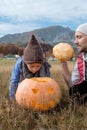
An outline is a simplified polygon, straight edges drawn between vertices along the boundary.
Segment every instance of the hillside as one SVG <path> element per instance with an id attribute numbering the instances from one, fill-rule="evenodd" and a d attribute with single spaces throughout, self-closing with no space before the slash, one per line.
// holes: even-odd
<path id="1" fill-rule="evenodd" d="M 29 41 L 31 35 L 34 34 L 36 35 L 37 39 L 41 42 L 45 42 L 50 44 L 53 45 L 60 42 L 66 42 L 73 43 L 74 37 L 74 31 L 68 28 L 69 27 L 56 26 L 52 26 L 50 27 L 44 28 L 35 30 L 28 32 L 21 33 L 17 34 L 9 34 L 4 36 L 0 38 L 0 43 L 12 43 L 24 45 L 27 44 L 28 40 Z"/>

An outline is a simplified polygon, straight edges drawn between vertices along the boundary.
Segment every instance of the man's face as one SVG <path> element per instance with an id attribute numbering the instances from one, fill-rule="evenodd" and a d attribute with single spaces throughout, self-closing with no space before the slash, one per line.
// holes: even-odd
<path id="1" fill-rule="evenodd" d="M 78 52 L 87 52 L 87 35 L 84 34 L 80 32 L 76 32 L 75 35 L 75 41 L 74 42 L 77 46 Z"/>
<path id="2" fill-rule="evenodd" d="M 40 69 L 42 65 L 43 64 L 37 63 L 33 63 L 31 64 L 27 64 L 28 69 L 33 73 L 35 73 L 40 70 Z"/>

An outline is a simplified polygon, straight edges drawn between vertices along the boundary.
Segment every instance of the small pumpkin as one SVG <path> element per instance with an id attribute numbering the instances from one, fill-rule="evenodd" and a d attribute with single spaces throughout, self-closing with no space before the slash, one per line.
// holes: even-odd
<path id="1" fill-rule="evenodd" d="M 71 59 L 74 53 L 74 50 L 70 44 L 66 43 L 60 43 L 56 45 L 53 47 L 53 53 L 56 58 L 60 61 L 62 62 L 66 62 L 66 61 L 70 60 L 70 57 Z"/>
<path id="2" fill-rule="evenodd" d="M 47 77 L 35 77 L 37 78 L 24 79 L 19 85 L 17 89 L 15 97 L 18 104 L 24 108 L 30 108 L 28 109 L 39 111 L 37 110 L 44 111 L 49 110 L 49 109 L 54 107 L 56 104 L 60 102 L 61 96 L 61 91 L 60 87 L 57 83 L 56 81 L 51 78 Z"/>

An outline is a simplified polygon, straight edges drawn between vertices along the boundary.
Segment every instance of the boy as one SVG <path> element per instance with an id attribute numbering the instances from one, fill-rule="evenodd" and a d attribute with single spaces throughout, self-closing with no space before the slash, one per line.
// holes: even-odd
<path id="1" fill-rule="evenodd" d="M 10 99 L 15 99 L 15 95 L 16 91 L 17 88 L 19 83 L 26 78 L 39 77 L 50 77 L 50 67 L 51 67 L 49 63 L 45 60 L 44 60 L 43 56 L 43 52 L 41 47 L 34 35 L 32 35 L 31 39 L 27 46 L 24 50 L 23 58 L 19 58 L 15 65 L 13 70 L 12 73 L 10 81 L 9 92 Z"/>

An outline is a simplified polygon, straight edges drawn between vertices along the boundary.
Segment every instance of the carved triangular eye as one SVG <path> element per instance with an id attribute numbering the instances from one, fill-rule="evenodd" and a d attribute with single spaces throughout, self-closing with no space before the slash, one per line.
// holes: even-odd
<path id="1" fill-rule="evenodd" d="M 36 94 L 39 90 L 40 89 L 32 89 L 33 93 Z"/>
<path id="2" fill-rule="evenodd" d="M 53 88 L 49 88 L 48 91 L 48 93 L 52 95 L 54 93 L 54 89 Z"/>

